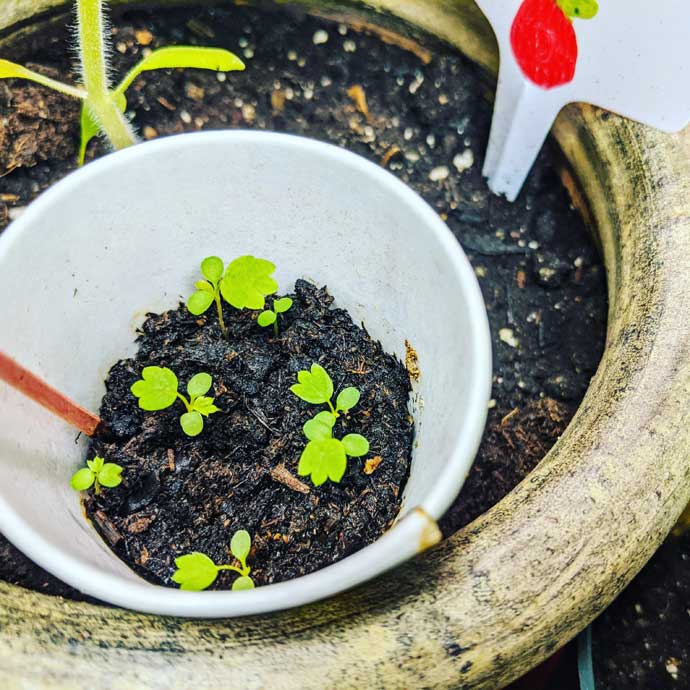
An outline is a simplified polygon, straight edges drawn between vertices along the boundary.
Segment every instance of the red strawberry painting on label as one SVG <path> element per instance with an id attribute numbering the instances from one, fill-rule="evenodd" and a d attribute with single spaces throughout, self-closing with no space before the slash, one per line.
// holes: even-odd
<path id="1" fill-rule="evenodd" d="M 575 75 L 578 52 L 577 40 L 573 24 L 574 19 L 590 19 L 596 15 L 598 8 L 596 0 L 524 0 L 516 15 L 511 28 L 510 37 L 511 44 L 516 60 L 526 77 L 540 87 L 547 89 L 569 83 Z"/>

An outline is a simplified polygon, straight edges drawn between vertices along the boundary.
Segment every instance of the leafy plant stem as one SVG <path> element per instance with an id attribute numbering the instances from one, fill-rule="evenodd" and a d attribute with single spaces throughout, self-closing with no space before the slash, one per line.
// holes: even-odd
<path id="1" fill-rule="evenodd" d="M 243 568 L 239 568 L 235 566 L 231 565 L 221 565 L 217 566 L 218 570 L 230 570 L 236 572 L 242 576 L 247 576 L 251 570 L 247 567 Z"/>
<path id="2" fill-rule="evenodd" d="M 228 331 L 224 321 L 222 308 L 222 304 L 219 290 L 216 288 L 215 296 L 215 300 L 217 307 L 219 322 L 221 329 L 225 338 L 228 339 L 229 337 Z"/>
<path id="3" fill-rule="evenodd" d="M 278 319 L 276 316 L 276 320 L 275 320 L 273 325 L 275 338 L 278 338 L 279 336 Z"/>
<path id="4" fill-rule="evenodd" d="M 333 416 L 337 418 L 339 415 L 332 403 L 331 400 L 328 400 L 327 403 Z"/>
<path id="5" fill-rule="evenodd" d="M 177 391 L 177 396 L 184 404 L 187 410 L 187 412 L 192 412 L 192 406 L 190 402 L 188 401 L 184 395 L 178 392 Z"/>
<path id="6" fill-rule="evenodd" d="M 87 93 L 86 104 L 94 118 L 101 126 L 116 149 L 121 149 L 137 143 L 137 139 L 125 117 L 120 111 L 109 90 L 108 77 L 107 51 L 102 0 L 77 0 L 78 32 L 84 85 Z"/>

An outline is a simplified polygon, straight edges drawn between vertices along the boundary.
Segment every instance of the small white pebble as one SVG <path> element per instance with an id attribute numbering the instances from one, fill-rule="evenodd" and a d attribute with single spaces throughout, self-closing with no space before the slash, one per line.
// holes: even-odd
<path id="1" fill-rule="evenodd" d="M 315 45 L 321 45 L 327 43 L 329 39 L 328 33 L 325 30 L 321 29 L 315 32 L 312 40 Z"/>
<path id="2" fill-rule="evenodd" d="M 306 60 L 304 57 L 300 57 L 297 62 L 298 66 L 301 68 L 305 66 L 306 64 Z"/>
<path id="3" fill-rule="evenodd" d="M 634 606 L 635 611 L 638 615 L 642 615 L 643 611 L 641 604 L 637 603 Z"/>
<path id="4" fill-rule="evenodd" d="M 435 135 L 431 134 L 426 137 L 426 141 L 427 145 L 431 148 L 434 148 L 436 144 L 436 140 Z"/>
<path id="5" fill-rule="evenodd" d="M 348 31 L 348 27 L 344 24 L 343 25 L 342 23 L 338 25 L 338 33 L 342 36 L 343 36 L 347 35 Z"/>
<path id="6" fill-rule="evenodd" d="M 494 400 L 493 398 L 488 401 L 488 409 L 492 409 L 496 407 L 497 404 L 495 398 Z"/>
<path id="7" fill-rule="evenodd" d="M 438 101 L 440 105 L 445 105 L 449 103 L 449 101 L 448 96 L 444 94 L 440 94 L 438 98 Z"/>
<path id="8" fill-rule="evenodd" d="M 408 141 L 412 139 L 414 133 L 412 129 L 408 127 L 404 130 L 403 137 L 406 141 Z"/>
<path id="9" fill-rule="evenodd" d="M 297 52 L 295 50 L 291 50 L 287 52 L 287 57 L 289 61 L 296 61 L 298 58 Z"/>
<path id="10" fill-rule="evenodd" d="M 244 48 L 246 48 L 249 44 L 249 42 L 247 38 L 243 36 L 242 38 L 241 36 L 238 42 L 239 47 Z"/>
<path id="11" fill-rule="evenodd" d="M 470 168 L 471 168 L 474 163 L 474 157 L 473 153 L 471 149 L 467 148 L 461 153 L 455 155 L 453 159 L 453 164 L 456 169 L 461 173 Z"/>
<path id="12" fill-rule="evenodd" d="M 242 107 L 244 103 L 242 99 L 238 98 L 235 98 L 234 101 L 234 105 L 236 108 L 240 108 Z"/>
<path id="13" fill-rule="evenodd" d="M 117 42 L 116 45 L 116 49 L 119 53 L 123 54 L 127 52 L 127 47 L 126 43 L 122 42 Z"/>
<path id="14" fill-rule="evenodd" d="M 532 241 L 529 241 L 528 246 L 530 249 L 535 250 L 539 249 L 540 246 L 538 242 L 534 240 L 530 240 Z"/>
<path id="15" fill-rule="evenodd" d="M 26 209 L 26 206 L 16 206 L 18 207 L 9 208 L 8 213 L 9 221 L 13 221 L 20 217 Z"/>
<path id="16" fill-rule="evenodd" d="M 518 244 L 519 247 L 524 248 L 528 245 L 527 244 L 524 239 L 520 239 L 517 244 Z"/>
<path id="17" fill-rule="evenodd" d="M 409 162 L 414 163 L 418 162 L 420 158 L 420 154 L 417 152 L 413 150 L 405 152 L 405 157 Z"/>
<path id="18" fill-rule="evenodd" d="M 671 657 L 666 660 L 665 665 L 667 671 L 675 681 L 678 677 L 678 660 L 673 657 Z"/>
<path id="19" fill-rule="evenodd" d="M 287 87 L 284 92 L 285 96 L 287 100 L 293 100 L 295 95 L 294 91 L 291 87 Z"/>
<path id="20" fill-rule="evenodd" d="M 322 76 L 320 80 L 320 82 L 321 86 L 325 88 L 329 87 L 332 83 L 332 80 L 327 76 Z"/>
<path id="21" fill-rule="evenodd" d="M 179 116 L 180 114 L 180 119 L 186 124 L 191 124 L 192 120 L 192 119 L 191 115 L 185 110 L 181 110 Z"/>
<path id="22" fill-rule="evenodd" d="M 584 265 L 584 261 L 583 257 L 578 257 L 573 261 L 574 265 L 576 268 L 580 268 Z"/>
<path id="23" fill-rule="evenodd" d="M 363 128 L 363 132 L 365 137 L 368 142 L 375 140 L 375 132 L 373 127 L 368 125 Z"/>
<path id="24" fill-rule="evenodd" d="M 442 181 L 448 178 L 450 172 L 448 166 L 440 166 L 433 168 L 429 174 L 429 179 L 434 182 L 438 181 Z"/>
<path id="25" fill-rule="evenodd" d="M 351 53 L 355 52 L 357 48 L 356 44 L 353 40 L 347 39 L 349 40 L 344 41 L 343 46 L 344 51 L 347 52 Z"/>
<path id="26" fill-rule="evenodd" d="M 243 54 L 246 59 L 250 59 L 254 57 L 254 51 L 252 48 L 248 47 L 243 50 Z"/>
<path id="27" fill-rule="evenodd" d="M 311 100 L 314 96 L 314 89 L 309 87 L 305 87 L 303 93 L 305 100 Z"/>
<path id="28" fill-rule="evenodd" d="M 217 71 L 216 76 L 218 82 L 223 83 L 226 81 L 227 77 L 226 73 L 222 72 L 218 72 Z"/>
<path id="29" fill-rule="evenodd" d="M 415 78 L 409 86 L 409 90 L 410 94 L 415 95 L 418 90 L 424 81 L 424 76 L 419 72 L 415 77 Z"/>
<path id="30" fill-rule="evenodd" d="M 476 276 L 481 278 L 485 277 L 487 274 L 487 269 L 483 266 L 478 266 L 474 268 Z"/>
<path id="31" fill-rule="evenodd" d="M 513 330 L 509 328 L 503 328 L 499 330 L 499 336 L 500 340 L 510 346 L 510 347 L 517 348 L 519 344 L 518 340 L 514 334 Z"/>

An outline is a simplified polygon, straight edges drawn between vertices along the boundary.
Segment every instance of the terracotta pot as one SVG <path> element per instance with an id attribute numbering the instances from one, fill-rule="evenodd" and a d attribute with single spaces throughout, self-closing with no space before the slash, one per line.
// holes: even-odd
<path id="1" fill-rule="evenodd" d="M 615 597 L 656 549 L 690 499 L 690 303 L 685 294 L 690 281 L 690 132 L 669 137 L 587 106 L 570 106 L 561 113 L 553 131 L 569 165 L 563 177 L 599 238 L 608 271 L 610 310 L 606 353 L 580 409 L 560 441 L 527 479 L 493 509 L 416 562 L 370 584 L 317 605 L 277 615 L 213 623 L 177 621 L 55 599 L 0 584 L 0 679 L 3 687 L 88 690 L 102 686 L 104 669 L 122 688 L 216 689 L 240 670 L 242 686 L 305 689 L 381 687 L 500 688 L 529 669 L 578 632 Z M 404 34 L 416 25 L 445 39 L 491 70 L 497 62 L 491 31 L 470 0 L 368 0 L 367 6 L 390 14 L 348 8 L 348 22 L 367 21 Z M 26 20 L 39 11 L 64 5 L 64 0 L 5 0 L 0 11 L 0 26 L 28 31 Z M 319 12 L 335 12 L 327 3 L 318 3 Z"/>

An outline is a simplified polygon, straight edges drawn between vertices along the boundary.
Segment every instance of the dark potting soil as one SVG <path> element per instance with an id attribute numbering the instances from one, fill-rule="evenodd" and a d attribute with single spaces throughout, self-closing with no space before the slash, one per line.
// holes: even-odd
<path id="1" fill-rule="evenodd" d="M 136 122 L 145 139 L 178 132 L 234 127 L 283 130 L 335 143 L 383 165 L 415 189 L 445 219 L 475 267 L 487 306 L 493 339 L 494 387 L 486 435 L 464 489 L 441 524 L 448 535 L 492 506 L 530 472 L 561 434 L 582 398 L 603 351 L 607 308 L 604 270 L 595 247 L 579 215 L 572 208 L 557 173 L 560 158 L 549 143 L 540 156 L 519 199 L 514 205 L 489 193 L 481 172 L 491 117 L 492 80 L 455 51 L 424 36 L 404 49 L 368 33 L 285 9 L 270 11 L 247 7 L 197 8 L 186 10 L 123 13 L 114 15 L 114 67 L 119 75 L 140 59 L 146 49 L 177 43 L 217 45 L 237 52 L 248 63 L 246 72 L 224 75 L 195 71 L 156 72 L 144 75 L 127 95 Z M 0 229 L 40 192 L 73 169 L 78 144 L 78 114 L 76 102 L 25 83 L 0 81 Z M 34 37 L 26 38 L 4 57 L 27 62 L 66 80 L 74 78 L 66 49 L 67 27 L 57 26 Z M 49 593 L 84 598 L 40 569 L 0 537 L 0 578 Z M 96 142 L 89 155 L 98 155 L 104 148 Z"/>
<path id="2" fill-rule="evenodd" d="M 150 315 L 142 327 L 136 358 L 118 362 L 110 371 L 100 412 L 107 431 L 93 440 L 87 457 L 99 455 L 124 467 L 122 485 L 86 498 L 85 509 L 104 539 L 123 560 L 149 581 L 171 585 L 175 558 L 195 550 L 207 554 L 219 564 L 228 562 L 228 546 L 233 532 L 245 528 L 252 536 L 252 576 L 258 586 L 291 579 L 324 567 L 375 541 L 396 518 L 409 472 L 414 426 L 408 410 L 410 376 L 402 363 L 384 351 L 343 309 L 331 308 L 333 299 L 326 290 L 301 280 L 295 286 L 292 309 L 280 317 L 280 337 L 257 325 L 255 312 L 224 309 L 228 338 L 223 337 L 215 308 L 196 318 L 184 305 L 160 315 Z M 347 414 L 341 414 L 333 430 L 335 439 L 356 432 L 368 439 L 371 449 L 365 458 L 350 458 L 343 480 L 315 487 L 308 478 L 298 479 L 296 466 L 306 443 L 301 427 L 324 407 L 303 402 L 289 390 L 300 370 L 308 370 L 314 362 L 323 366 L 333 379 L 335 393 L 351 385 L 361 392 L 360 402 Z M 140 411 L 130 388 L 146 366 L 170 367 L 183 385 L 202 370 L 213 377 L 212 396 L 221 411 L 209 416 L 199 437 L 186 437 L 179 425 L 182 402 L 160 412 Z M 229 589 L 235 577 L 225 571 L 212 588 Z"/>

